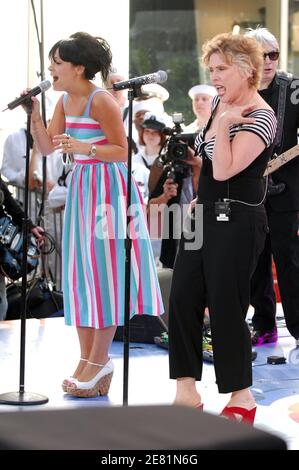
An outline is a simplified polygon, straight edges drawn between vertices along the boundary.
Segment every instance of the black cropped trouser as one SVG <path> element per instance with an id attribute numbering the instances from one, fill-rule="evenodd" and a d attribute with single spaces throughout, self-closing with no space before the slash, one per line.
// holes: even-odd
<path id="1" fill-rule="evenodd" d="M 245 320 L 249 305 L 250 293 L 250 279 L 255 268 L 258 257 L 263 248 L 267 229 L 267 219 L 263 208 L 242 207 L 232 204 L 231 220 L 227 222 L 217 222 L 213 207 L 203 210 L 203 247 L 194 250 L 186 249 L 186 239 L 183 234 L 175 264 L 169 304 L 169 346 L 170 378 L 189 377 L 201 380 L 202 370 L 202 329 L 204 309 L 208 305 L 210 317 L 216 380 L 220 394 L 244 389 L 252 385 L 251 348 L 250 332 Z"/>

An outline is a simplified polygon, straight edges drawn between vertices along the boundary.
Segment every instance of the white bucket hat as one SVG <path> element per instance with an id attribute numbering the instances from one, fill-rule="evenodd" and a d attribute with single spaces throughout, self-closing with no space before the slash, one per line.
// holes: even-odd
<path id="1" fill-rule="evenodd" d="M 152 113 L 153 114 L 158 115 L 162 115 L 164 112 L 164 108 L 163 104 L 160 99 L 156 98 L 148 98 L 150 99 L 139 101 L 135 101 L 133 105 L 133 119 L 138 111 L 147 111 Z"/>
<path id="2" fill-rule="evenodd" d="M 152 83 L 153 84 L 148 84 L 142 85 L 141 89 L 143 93 L 147 95 L 151 98 L 157 98 L 164 102 L 165 101 L 169 98 L 169 92 L 162 86 L 158 84 Z"/>
<path id="3" fill-rule="evenodd" d="M 200 94 L 206 94 L 212 97 L 216 96 L 217 95 L 217 91 L 215 87 L 210 85 L 202 84 L 198 85 L 196 85 L 191 88 L 188 93 L 189 97 L 192 99 L 194 99 L 195 95 Z"/>

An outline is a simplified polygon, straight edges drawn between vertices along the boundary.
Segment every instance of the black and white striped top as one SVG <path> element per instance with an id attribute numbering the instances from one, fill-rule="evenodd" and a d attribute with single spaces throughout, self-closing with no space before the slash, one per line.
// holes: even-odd
<path id="1" fill-rule="evenodd" d="M 238 132 L 244 131 L 251 132 L 259 136 L 265 143 L 266 147 L 256 159 L 246 168 L 239 173 L 224 181 L 218 181 L 214 179 L 212 162 L 215 143 L 215 136 L 205 142 L 205 133 L 212 121 L 214 112 L 219 102 L 218 96 L 213 100 L 212 107 L 212 115 L 207 125 L 197 137 L 195 141 L 195 148 L 198 154 L 202 156 L 202 167 L 199 180 L 198 191 L 198 201 L 216 201 L 223 198 L 227 198 L 244 201 L 251 204 L 255 204 L 262 200 L 265 189 L 263 175 L 269 160 L 272 157 L 277 124 L 275 113 L 269 109 L 261 109 L 255 110 L 247 115 L 255 118 L 255 122 L 251 124 L 235 124 L 230 126 L 229 130 L 230 140 L 234 138 Z"/>
<path id="2" fill-rule="evenodd" d="M 231 142 L 238 132 L 243 131 L 251 132 L 259 136 L 264 142 L 267 149 L 273 142 L 275 137 L 277 124 L 275 113 L 269 109 L 257 109 L 248 114 L 246 117 L 250 117 L 255 118 L 255 122 L 251 124 L 234 124 L 229 127 L 229 132 Z M 215 143 L 215 136 L 205 142 L 204 140 L 205 127 L 197 137 L 195 141 L 195 148 L 200 156 L 202 146 L 204 145 L 206 156 L 212 160 Z M 212 106 L 212 115 L 220 101 L 218 96 L 213 99 Z"/>

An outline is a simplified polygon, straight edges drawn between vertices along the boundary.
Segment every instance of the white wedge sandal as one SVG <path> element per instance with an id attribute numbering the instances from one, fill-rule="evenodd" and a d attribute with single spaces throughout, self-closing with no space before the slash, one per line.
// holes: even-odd
<path id="1" fill-rule="evenodd" d="M 99 395 L 104 396 L 108 394 L 113 374 L 114 368 L 113 362 L 110 358 L 107 363 L 103 364 L 95 363 L 88 361 L 89 364 L 99 367 L 102 369 L 90 380 L 86 382 L 82 382 L 74 378 L 68 387 L 67 385 L 67 392 L 73 396 L 82 397 L 95 397 Z"/>
<path id="2" fill-rule="evenodd" d="M 67 392 L 67 388 L 76 378 L 72 376 L 68 377 L 68 378 L 63 380 L 62 384 L 62 388 L 64 392 Z M 88 359 L 80 358 L 80 361 L 87 362 L 88 362 Z"/>

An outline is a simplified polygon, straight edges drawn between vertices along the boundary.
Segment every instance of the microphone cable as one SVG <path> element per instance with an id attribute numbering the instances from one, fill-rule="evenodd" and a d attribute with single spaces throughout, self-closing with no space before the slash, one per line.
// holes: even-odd
<path id="1" fill-rule="evenodd" d="M 46 232 L 43 232 L 44 239 L 47 240 L 47 243 L 43 243 L 43 244 L 39 249 L 40 253 L 44 255 L 47 255 L 52 253 L 56 248 L 56 241 L 52 235 L 48 232 L 44 231 Z"/>

